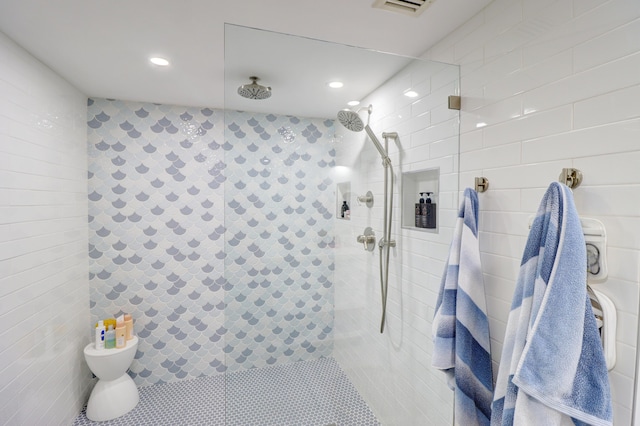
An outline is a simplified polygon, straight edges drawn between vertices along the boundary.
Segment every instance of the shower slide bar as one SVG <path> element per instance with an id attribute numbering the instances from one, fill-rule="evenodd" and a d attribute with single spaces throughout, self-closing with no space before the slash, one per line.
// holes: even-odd
<path id="1" fill-rule="evenodd" d="M 382 133 L 385 145 L 382 145 L 369 125 L 373 105 L 369 105 L 366 109 L 368 113 L 367 123 L 365 125 L 358 113 L 361 109 L 357 111 L 346 109 L 339 111 L 337 115 L 338 121 L 347 129 L 354 132 L 359 132 L 364 130 L 378 151 L 382 159 L 382 164 L 385 170 L 384 179 L 383 235 L 378 244 L 380 252 L 380 261 L 379 259 L 382 309 L 380 333 L 384 333 L 384 328 L 386 316 L 386 311 L 388 288 L 390 253 L 392 247 L 396 246 L 395 240 L 391 239 L 391 235 L 393 204 L 393 196 L 394 174 L 391 160 L 388 155 L 388 139 L 398 140 L 398 134 L 394 132 Z M 364 244 L 366 251 L 368 248 L 368 242 L 371 236 L 365 235 L 358 236 L 358 241 Z M 389 179 L 391 180 L 389 189 Z M 385 255 L 383 260 L 383 251 Z"/>

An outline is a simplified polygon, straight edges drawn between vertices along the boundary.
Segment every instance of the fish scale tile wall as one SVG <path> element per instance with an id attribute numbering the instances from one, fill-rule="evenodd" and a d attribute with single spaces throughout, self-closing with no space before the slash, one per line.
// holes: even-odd
<path id="1" fill-rule="evenodd" d="M 139 386 L 326 356 L 331 353 L 333 322 L 333 187 L 330 175 L 334 154 L 330 141 L 333 133 L 333 121 L 235 112 L 207 109 L 95 99 L 89 99 L 88 112 L 90 267 L 91 308 L 93 320 L 131 311 L 141 340 L 131 372 Z"/>
<path id="2" fill-rule="evenodd" d="M 248 113 L 228 111 L 226 115 L 227 138 L 235 148 L 227 154 L 227 188 L 225 192 L 227 241 L 225 263 L 228 279 L 234 283 L 226 294 L 228 331 L 224 350 L 231 370 L 272 365 L 277 363 L 311 359 L 331 354 L 333 322 L 333 231 L 333 204 L 335 200 L 330 174 L 335 154 L 329 142 L 333 133 L 333 121 L 282 116 L 253 114 L 248 120 Z"/>

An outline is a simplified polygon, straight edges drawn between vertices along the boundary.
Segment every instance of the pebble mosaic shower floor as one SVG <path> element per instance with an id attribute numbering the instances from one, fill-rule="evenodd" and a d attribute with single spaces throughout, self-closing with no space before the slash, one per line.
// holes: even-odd
<path id="1" fill-rule="evenodd" d="M 96 425 L 117 426 L 205 425 L 210 426 L 329 426 L 359 426 L 380 425 L 373 414 L 334 359 L 322 359 L 230 373 L 225 376 L 221 375 L 139 388 L 140 402 L 136 408 L 124 416 L 107 422 L 93 422 L 87 419 L 84 411 L 75 419 L 74 426 Z"/>

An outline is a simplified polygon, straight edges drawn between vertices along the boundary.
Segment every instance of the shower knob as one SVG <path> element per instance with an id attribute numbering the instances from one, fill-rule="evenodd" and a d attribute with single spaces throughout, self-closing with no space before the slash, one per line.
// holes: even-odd
<path id="1" fill-rule="evenodd" d="M 357 199 L 359 205 L 365 204 L 369 208 L 373 206 L 373 200 L 374 202 L 373 193 L 370 191 L 366 191 L 368 192 L 364 195 L 358 196 Z"/>
<path id="2" fill-rule="evenodd" d="M 363 234 L 357 236 L 357 242 L 363 244 L 366 251 L 371 251 L 375 248 L 375 244 L 376 240 L 375 235 L 371 227 L 366 227 Z"/>

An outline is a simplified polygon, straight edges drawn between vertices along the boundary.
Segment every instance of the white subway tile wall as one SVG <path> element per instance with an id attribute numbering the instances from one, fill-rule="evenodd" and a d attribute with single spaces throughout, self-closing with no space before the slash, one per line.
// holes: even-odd
<path id="1" fill-rule="evenodd" d="M 376 150 L 363 133 L 345 134 L 342 143 L 337 146 L 336 164 L 350 169 L 352 195 L 357 196 L 371 190 L 374 195 L 374 206 L 370 209 L 352 202 L 351 222 L 336 221 L 336 246 L 334 355 L 383 424 L 411 425 L 416 424 L 450 424 L 452 393 L 447 390 L 443 374 L 431 369 L 431 323 L 440 280 L 453 230 L 458 204 L 458 112 L 447 108 L 447 97 L 458 93 L 459 67 L 422 61 L 401 72 L 367 99 L 373 106 L 371 127 L 380 139 L 382 132 L 398 132 L 398 141 L 389 140 L 389 150 L 397 180 L 394 185 L 394 200 L 392 233 L 398 244 L 391 257 L 386 325 L 384 334 L 379 333 L 381 310 L 378 249 L 368 253 L 355 240 L 368 225 L 372 227 L 378 239 L 382 237 L 383 199 L 383 169 Z M 435 167 L 440 168 L 439 187 L 434 199 L 438 206 L 438 232 L 404 228 L 400 224 L 401 212 L 419 200 L 419 193 L 407 200 L 401 198 L 401 173 Z M 420 94 L 407 106 L 403 91 L 410 88 Z"/>
<path id="2" fill-rule="evenodd" d="M 387 424 L 451 424 L 453 400 L 443 374 L 431 368 L 431 319 L 457 208 L 458 191 L 472 185 L 475 175 L 490 179 L 490 191 L 480 195 L 480 239 L 490 321 L 495 375 L 499 361 L 507 314 L 528 229 L 527 224 L 548 184 L 557 179 L 562 167 L 579 167 L 586 177 L 574 194 L 579 214 L 603 221 L 608 231 L 609 279 L 596 287 L 615 302 L 618 315 L 617 345 L 618 361 L 610 376 L 616 425 L 631 425 L 638 323 L 640 236 L 640 176 L 637 165 L 640 158 L 640 111 L 637 100 L 640 89 L 640 3 L 635 0 L 497 0 L 430 49 L 423 57 L 459 65 L 460 85 L 454 82 L 459 73 L 442 64 L 431 64 L 429 69 L 410 68 L 368 98 L 374 106 L 372 126 L 377 135 L 396 130 L 400 135 L 399 144 L 389 143 L 396 174 L 439 166 L 442 174 L 438 234 L 400 228 L 400 180 L 395 185 L 393 233 L 399 244 L 392 253 L 387 326 L 384 335 L 379 335 L 380 301 L 377 252 L 364 251 L 354 240 L 369 225 L 379 238 L 382 233 L 382 168 L 376 151 L 362 134 L 345 134 L 336 158 L 341 173 L 348 175 L 354 196 L 372 190 L 375 200 L 373 209 L 352 202 L 351 221 L 336 222 L 335 323 L 335 356 L 380 420 Z M 87 283 L 87 198 L 86 97 L 0 33 L 0 298 L 2 326 L 0 352 L 0 419 L 19 424 L 68 424 L 80 410 L 90 384 L 90 375 L 82 359 L 82 348 L 89 340 L 89 289 Z M 449 93 L 462 95 L 461 116 L 443 107 Z M 425 95 L 413 100 L 393 92 L 408 85 Z M 460 125 L 460 164 L 449 143 Z"/>
<path id="3" fill-rule="evenodd" d="M 638 318 L 640 239 L 640 181 L 637 164 L 640 159 L 640 108 L 637 100 L 640 89 L 640 3 L 634 0 L 574 1 L 497 0 L 426 52 L 424 58 L 460 65 L 462 106 L 460 117 L 460 190 L 473 186 L 475 176 L 487 176 L 491 188 L 480 196 L 480 240 L 491 329 L 494 375 L 498 366 L 507 318 L 529 223 L 548 184 L 557 179 L 563 167 L 576 167 L 584 172 L 584 182 L 573 192 L 580 215 L 602 220 L 608 232 L 609 279 L 595 287 L 613 300 L 618 313 L 617 365 L 610 373 L 615 425 L 630 425 L 632 420 Z M 354 194 L 371 189 L 376 197 L 374 209 L 354 206 L 351 224 L 338 223 L 341 243 L 336 254 L 336 357 L 382 421 L 392 424 L 451 424 L 452 394 L 445 384 L 444 375 L 431 368 L 431 319 L 446 250 L 451 236 L 450 223 L 441 227 L 439 236 L 404 230 L 396 224 L 393 229 L 399 245 L 393 253 L 388 306 L 389 324 L 384 336 L 377 333 L 380 311 L 377 253 L 364 252 L 354 239 L 367 226 L 372 226 L 379 237 L 382 231 L 382 182 L 379 162 L 368 163 L 374 156 L 366 144 L 360 162 L 351 162 Z M 400 133 L 404 156 L 392 156 L 396 173 L 428 167 L 431 144 L 434 111 L 420 106 L 425 119 L 422 130 L 414 125 L 410 133 Z M 399 100 L 383 89 L 373 105 L 400 105 Z M 389 127 L 384 119 L 384 125 L 372 126 L 377 133 L 395 131 L 402 123 Z M 357 142 L 341 152 L 361 149 L 364 142 Z M 384 111 L 390 117 L 399 111 Z"/>
<path id="4" fill-rule="evenodd" d="M 0 319 L 3 325 L 0 334 L 0 419 L 3 424 L 70 424 L 85 403 L 91 381 L 91 375 L 83 359 L 82 350 L 90 338 L 87 248 L 87 192 L 86 97 L 0 32 L 0 237 Z"/>

